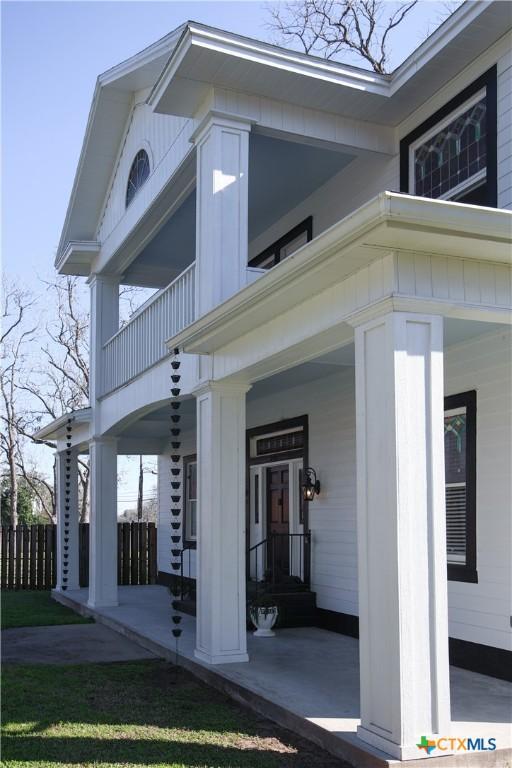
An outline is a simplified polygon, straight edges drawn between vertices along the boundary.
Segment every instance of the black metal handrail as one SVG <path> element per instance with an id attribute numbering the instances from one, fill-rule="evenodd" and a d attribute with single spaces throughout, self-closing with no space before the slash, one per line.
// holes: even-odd
<path id="1" fill-rule="evenodd" d="M 265 539 L 250 547 L 247 552 L 248 571 L 251 572 L 252 560 L 254 560 L 254 567 L 256 595 L 258 595 L 263 591 L 271 591 L 282 585 L 285 580 L 290 577 L 297 577 L 305 587 L 310 587 L 311 559 L 311 531 L 301 533 L 270 533 Z M 295 546 L 297 540 L 299 545 Z"/>

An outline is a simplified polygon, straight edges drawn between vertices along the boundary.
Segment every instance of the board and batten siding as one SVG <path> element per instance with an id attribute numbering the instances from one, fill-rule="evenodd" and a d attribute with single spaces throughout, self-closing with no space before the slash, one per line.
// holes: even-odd
<path id="1" fill-rule="evenodd" d="M 500 208 L 512 209 L 512 43 L 511 48 L 498 60 L 497 69 L 497 155 L 498 171 L 497 175 L 498 193 L 498 204 Z"/>

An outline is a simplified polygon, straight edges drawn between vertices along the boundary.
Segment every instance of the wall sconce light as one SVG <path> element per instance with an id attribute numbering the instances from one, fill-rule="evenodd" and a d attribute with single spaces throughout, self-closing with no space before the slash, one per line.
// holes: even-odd
<path id="1" fill-rule="evenodd" d="M 309 467 L 304 470 L 305 480 L 302 487 L 304 501 L 313 501 L 315 495 L 320 494 L 320 482 L 317 478 L 316 473 L 314 469 Z"/>

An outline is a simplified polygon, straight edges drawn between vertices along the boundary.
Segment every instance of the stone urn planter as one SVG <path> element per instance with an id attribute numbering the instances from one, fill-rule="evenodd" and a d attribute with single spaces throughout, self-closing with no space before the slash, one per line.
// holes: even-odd
<path id="1" fill-rule="evenodd" d="M 270 596 L 265 596 L 253 602 L 250 607 L 250 617 L 256 629 L 253 636 L 260 637 L 272 637 L 276 634 L 272 630 L 278 618 L 279 610 L 275 600 Z"/>

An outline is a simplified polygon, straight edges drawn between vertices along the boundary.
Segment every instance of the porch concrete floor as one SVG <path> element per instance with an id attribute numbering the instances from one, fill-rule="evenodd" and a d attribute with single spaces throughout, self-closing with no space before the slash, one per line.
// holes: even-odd
<path id="1" fill-rule="evenodd" d="M 250 662 L 209 666 L 194 658 L 195 618 L 183 615 L 181 626 L 183 632 L 179 642 L 179 662 L 207 681 L 283 725 L 320 744 L 326 749 L 359 766 L 404 765 L 358 739 L 355 733 L 359 720 L 359 675 L 358 640 L 317 628 L 281 629 L 270 639 L 247 636 Z M 429 758 L 429 766 L 512 766 L 512 684 L 457 668 L 450 667 L 452 723 L 448 736 L 495 737 L 498 749 L 493 752 L 468 752 Z M 113 608 L 87 609 L 88 589 L 53 594 L 55 598 L 121 632 L 160 656 L 174 660 L 175 644 L 171 634 L 171 603 L 167 588 L 160 586 L 119 587 L 119 605 Z M 415 766 L 419 761 L 413 760 L 406 764 Z"/>

